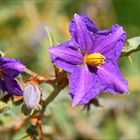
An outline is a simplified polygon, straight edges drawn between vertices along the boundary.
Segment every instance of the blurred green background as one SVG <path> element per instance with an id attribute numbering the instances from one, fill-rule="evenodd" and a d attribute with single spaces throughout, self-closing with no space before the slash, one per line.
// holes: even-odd
<path id="1" fill-rule="evenodd" d="M 18 58 L 28 67 L 38 73 L 47 77 L 52 75 L 52 68 L 47 49 L 50 46 L 45 27 L 50 31 L 57 42 L 61 43 L 66 41 L 71 38 L 68 29 L 69 22 L 75 13 L 88 16 L 98 25 L 100 29 L 109 29 L 113 24 L 117 23 L 123 26 L 127 33 L 127 39 L 137 36 L 140 36 L 140 0 L 38 0 L 34 1 L 30 0 L 0 0 L 0 50 L 6 53 L 6 57 L 14 58 Z M 80 107 L 72 107 L 70 98 L 68 95 L 68 87 L 63 91 L 55 101 L 50 104 L 46 111 L 46 116 L 42 121 L 42 126 L 45 137 L 46 140 L 98 140 L 96 139 L 107 140 L 140 139 L 140 101 L 139 97 L 140 91 L 140 52 L 131 55 L 134 64 L 130 63 L 127 57 L 120 58 L 119 63 L 122 72 L 124 76 L 128 81 L 129 85 L 129 94 L 120 95 L 104 94 L 106 95 L 101 94 L 98 98 L 102 107 L 96 107 L 92 106 L 90 112 L 88 113 Z M 25 136 L 26 136 L 26 130 L 29 124 L 23 121 L 24 116 L 20 113 L 20 109 L 15 107 L 0 114 L 0 140 L 18 140 Z M 42 84 L 43 94 L 47 94 L 49 90 L 48 86 Z M 23 124 L 20 129 L 11 129 L 14 127 L 18 127 L 19 124 Z M 26 137 L 25 140 L 30 138 Z"/>

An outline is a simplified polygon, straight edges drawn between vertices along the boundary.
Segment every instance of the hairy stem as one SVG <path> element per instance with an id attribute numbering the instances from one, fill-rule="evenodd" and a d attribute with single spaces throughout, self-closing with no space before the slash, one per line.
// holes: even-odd
<path id="1" fill-rule="evenodd" d="M 57 97 L 61 90 L 63 90 L 66 86 L 67 85 L 63 85 L 58 87 L 57 85 L 54 89 L 54 90 L 48 97 L 44 102 L 42 106 L 41 117 L 43 117 L 45 111 L 47 106 Z"/>

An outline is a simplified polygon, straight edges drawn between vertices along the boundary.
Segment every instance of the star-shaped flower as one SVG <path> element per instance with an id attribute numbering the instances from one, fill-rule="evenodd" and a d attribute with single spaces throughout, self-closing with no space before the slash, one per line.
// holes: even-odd
<path id="1" fill-rule="evenodd" d="M 100 31 L 97 27 L 89 18 L 75 14 L 70 24 L 69 28 L 72 38 L 67 42 L 58 46 L 55 46 L 49 49 L 51 56 L 52 60 L 57 66 L 70 73 L 69 82 L 70 92 L 69 92 L 72 98 L 73 102 L 73 106 L 78 105 L 85 104 L 89 102 L 90 100 L 95 98 L 100 92 L 100 91 L 105 92 L 110 92 L 114 94 L 120 93 L 120 94 L 124 93 L 128 91 L 127 86 L 127 82 L 123 78 L 121 74 L 118 66 L 117 61 L 121 53 L 126 38 L 126 34 L 122 27 L 118 25 L 113 25 L 110 30 L 104 30 Z"/>
<path id="2" fill-rule="evenodd" d="M 18 76 L 20 73 L 24 71 L 25 66 L 18 61 L 20 60 L 11 59 L 3 57 L 4 58 L 0 58 L 0 91 L 1 89 L 4 93 L 6 91 L 8 94 L 13 95 L 22 95 L 22 90 L 20 86 L 16 80 L 14 78 Z"/>

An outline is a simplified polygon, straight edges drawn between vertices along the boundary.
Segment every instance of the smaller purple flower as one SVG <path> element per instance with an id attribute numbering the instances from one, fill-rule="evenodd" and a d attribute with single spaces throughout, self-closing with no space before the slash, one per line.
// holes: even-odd
<path id="1" fill-rule="evenodd" d="M 117 60 L 118 60 L 125 42 L 126 38 L 126 33 L 121 26 L 117 25 L 113 25 L 110 30 L 99 30 L 97 26 L 87 17 L 75 14 L 73 19 L 71 21 L 69 29 L 71 34 L 71 38 L 69 41 L 58 46 L 55 46 L 49 49 L 51 56 L 52 61 L 58 66 L 64 70 L 70 73 L 69 82 L 70 91 L 70 95 L 73 101 L 73 106 L 78 105 L 87 104 L 90 100 L 95 98 L 101 92 L 110 92 L 114 94 L 122 94 L 128 91 L 127 85 L 127 81 L 124 80 L 117 64 Z"/>
<path id="2" fill-rule="evenodd" d="M 6 91 L 8 94 L 13 95 L 19 96 L 22 95 L 22 90 L 19 84 L 18 83 L 15 79 L 15 77 L 16 77 L 22 72 L 23 72 L 25 67 L 19 60 L 7 58 L 3 57 L 4 58 L 0 58 L 0 90 L 4 92 Z"/>

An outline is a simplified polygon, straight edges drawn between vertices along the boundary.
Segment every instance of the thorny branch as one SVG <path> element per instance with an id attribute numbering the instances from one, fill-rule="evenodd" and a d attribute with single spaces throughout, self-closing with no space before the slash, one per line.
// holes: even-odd
<path id="1" fill-rule="evenodd" d="M 38 79 L 40 81 L 45 82 L 49 82 L 50 80 L 38 74 L 31 70 L 26 67 L 25 66 L 24 72 L 25 72 L 29 74 L 34 77 L 36 77 L 36 79 Z"/>
<path id="2" fill-rule="evenodd" d="M 41 83 L 47 83 L 51 84 L 54 88 L 53 92 L 48 96 L 46 100 L 42 102 L 42 109 L 40 113 L 39 114 L 38 123 L 37 123 L 39 127 L 40 133 L 40 138 L 43 139 L 43 134 L 41 126 L 41 121 L 44 115 L 44 113 L 46 109 L 46 108 L 57 96 L 67 85 L 65 82 L 65 84 L 61 84 L 60 85 L 58 84 L 60 80 L 60 84 L 61 83 L 61 80 L 66 76 L 66 72 L 62 71 L 60 72 L 59 70 L 58 75 L 55 71 L 56 75 L 56 78 L 52 80 L 51 80 L 48 78 L 46 78 L 42 76 L 27 68 L 25 68 L 25 72 L 28 74 L 29 74 L 34 77 Z M 131 56 L 129 55 L 135 52 L 140 51 L 140 44 L 138 47 L 126 50 L 123 50 L 121 56 L 122 57 L 127 56 Z"/>
<path id="3" fill-rule="evenodd" d="M 24 72 L 25 72 L 33 77 L 34 77 L 41 83 L 47 83 L 52 85 L 53 87 L 54 83 L 55 83 L 63 78 L 65 78 L 63 77 L 67 74 L 66 73 L 65 71 L 59 72 L 59 76 L 55 79 L 51 80 L 48 78 L 42 76 L 38 74 L 26 67 L 24 70 Z"/>

